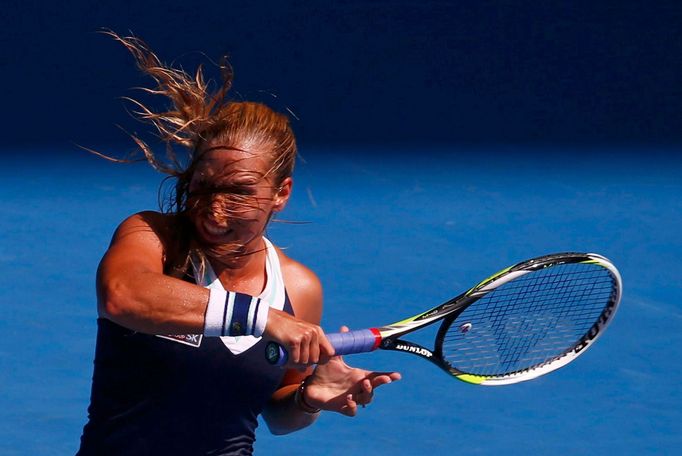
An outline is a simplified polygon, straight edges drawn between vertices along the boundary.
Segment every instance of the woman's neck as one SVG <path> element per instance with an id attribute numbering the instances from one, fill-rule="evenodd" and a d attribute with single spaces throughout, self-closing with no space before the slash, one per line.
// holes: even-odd
<path id="1" fill-rule="evenodd" d="M 216 275 L 227 290 L 241 292 L 253 295 L 257 295 L 261 293 L 265 287 L 266 278 L 265 269 L 265 263 L 267 252 L 265 243 L 261 238 L 247 254 L 225 258 L 210 258 L 209 260 Z"/>

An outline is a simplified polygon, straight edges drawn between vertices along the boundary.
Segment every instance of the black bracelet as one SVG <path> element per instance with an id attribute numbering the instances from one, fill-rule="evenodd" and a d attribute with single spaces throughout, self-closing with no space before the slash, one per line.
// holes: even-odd
<path id="1" fill-rule="evenodd" d="M 317 414 L 322 410 L 312 406 L 306 402 L 303 394 L 306 387 L 307 383 L 311 376 L 307 376 L 301 383 L 297 389 L 294 396 L 294 400 L 297 407 L 302 411 L 307 414 L 311 414 L 312 415 Z"/>

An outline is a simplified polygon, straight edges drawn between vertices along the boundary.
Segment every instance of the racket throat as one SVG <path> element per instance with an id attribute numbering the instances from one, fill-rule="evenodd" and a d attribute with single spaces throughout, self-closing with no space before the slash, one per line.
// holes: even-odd
<path id="1" fill-rule="evenodd" d="M 432 361 L 434 357 L 434 353 L 430 350 L 420 345 L 399 339 L 384 339 L 380 345 L 380 349 L 387 350 L 399 351 L 413 354 Z"/>
<path id="2" fill-rule="evenodd" d="M 413 354 L 429 361 L 452 376 L 452 369 L 441 357 L 432 351 L 418 344 L 412 342 L 399 339 L 394 339 L 383 339 L 379 348 L 386 350 L 398 351 Z"/>

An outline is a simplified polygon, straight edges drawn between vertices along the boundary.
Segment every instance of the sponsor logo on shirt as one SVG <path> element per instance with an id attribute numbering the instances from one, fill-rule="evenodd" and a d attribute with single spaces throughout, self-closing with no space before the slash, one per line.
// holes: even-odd
<path id="1" fill-rule="evenodd" d="M 157 335 L 157 337 L 163 338 L 169 340 L 187 345 L 194 347 L 200 347 L 203 335 Z"/>

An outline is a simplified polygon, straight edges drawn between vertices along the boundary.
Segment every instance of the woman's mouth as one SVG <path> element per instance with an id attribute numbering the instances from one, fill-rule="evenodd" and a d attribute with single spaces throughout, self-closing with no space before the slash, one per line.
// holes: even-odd
<path id="1" fill-rule="evenodd" d="M 201 226 L 204 237 L 207 241 L 214 242 L 218 242 L 225 241 L 225 238 L 233 231 L 229 228 L 213 223 L 209 221 L 202 221 Z"/>

